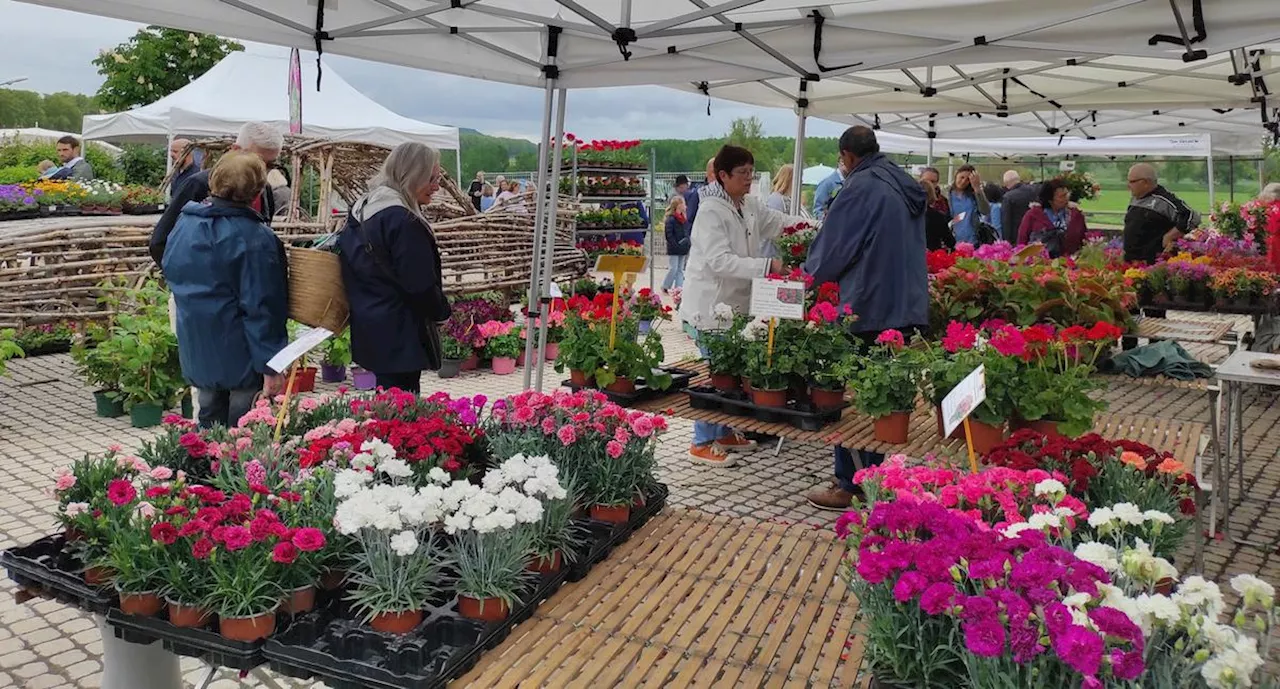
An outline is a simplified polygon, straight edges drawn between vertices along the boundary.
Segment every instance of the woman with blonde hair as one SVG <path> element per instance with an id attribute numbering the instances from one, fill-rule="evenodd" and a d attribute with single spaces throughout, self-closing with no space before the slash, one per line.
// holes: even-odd
<path id="1" fill-rule="evenodd" d="M 766 207 L 784 213 L 790 213 L 792 188 L 793 184 L 793 164 L 784 164 L 777 170 L 772 186 L 772 190 L 766 201 Z"/>
<path id="2" fill-rule="evenodd" d="M 258 155 L 233 150 L 224 155 L 208 176 L 209 203 L 188 202 L 182 209 L 163 251 L 162 268 L 176 305 L 176 331 L 179 343 L 179 358 L 184 378 L 198 390 L 198 416 L 201 427 L 232 426 L 251 409 L 258 391 L 273 395 L 282 388 L 282 378 L 266 365 L 273 355 L 288 344 L 286 325 L 288 314 L 287 284 L 283 246 L 252 206 L 267 181 L 267 168 Z"/>
<path id="3" fill-rule="evenodd" d="M 950 225 L 950 220 L 946 213 L 940 210 L 939 200 L 942 196 L 938 186 L 928 179 L 922 179 L 918 181 L 926 192 L 927 202 L 925 216 L 926 244 L 929 251 L 941 249 L 954 249 L 956 244 L 955 236 Z"/>
<path id="4" fill-rule="evenodd" d="M 690 246 L 689 233 L 686 228 L 687 221 L 686 212 L 687 204 L 682 196 L 676 195 L 671 198 L 667 209 L 664 232 L 669 260 L 669 269 L 662 283 L 663 293 L 673 288 L 683 288 L 684 280 L 684 271 L 687 263 Z"/>
<path id="5" fill-rule="evenodd" d="M 369 185 L 369 192 L 353 204 L 346 227 L 342 231 L 338 244 L 342 262 L 342 273 L 350 309 L 351 346 L 354 363 L 376 374 L 378 387 L 419 393 L 421 372 L 440 368 L 440 353 L 436 324 L 449 318 L 452 310 L 443 290 L 441 260 L 436 241 L 422 208 L 438 190 L 442 175 L 438 150 L 421 143 L 408 141 L 393 149 Z"/>

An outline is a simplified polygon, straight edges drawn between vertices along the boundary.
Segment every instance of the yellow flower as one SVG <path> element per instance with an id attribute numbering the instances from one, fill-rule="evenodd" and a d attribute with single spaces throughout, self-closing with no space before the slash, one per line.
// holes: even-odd
<path id="1" fill-rule="evenodd" d="M 1143 280 L 1146 276 L 1145 271 L 1139 268 L 1131 267 L 1125 271 L 1124 276 L 1125 278 L 1133 280 Z"/>

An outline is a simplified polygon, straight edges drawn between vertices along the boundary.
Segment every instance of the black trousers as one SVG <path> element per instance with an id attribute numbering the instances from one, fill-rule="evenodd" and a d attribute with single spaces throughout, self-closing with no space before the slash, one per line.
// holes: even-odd
<path id="1" fill-rule="evenodd" d="M 413 372 L 389 373 L 383 373 L 375 372 L 377 387 L 388 390 L 394 388 L 420 395 L 421 389 L 421 371 L 411 371 Z"/>

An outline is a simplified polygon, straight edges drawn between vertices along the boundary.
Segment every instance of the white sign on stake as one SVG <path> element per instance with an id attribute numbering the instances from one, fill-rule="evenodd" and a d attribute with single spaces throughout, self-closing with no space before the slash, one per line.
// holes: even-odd
<path id="1" fill-rule="evenodd" d="M 285 372 L 291 364 L 335 334 L 324 328 L 317 327 L 301 331 L 296 339 L 269 360 L 268 367 L 279 373 Z"/>
<path id="2" fill-rule="evenodd" d="M 944 399 L 941 404 L 941 409 L 944 422 L 944 433 L 948 438 L 954 430 L 958 426 L 981 404 L 985 401 L 986 394 L 985 387 L 985 367 L 980 365 L 955 387 Z"/>
<path id="3" fill-rule="evenodd" d="M 750 307 L 750 315 L 760 318 L 772 318 L 804 320 L 804 308 L 805 286 L 803 282 L 757 278 L 753 280 Z"/>

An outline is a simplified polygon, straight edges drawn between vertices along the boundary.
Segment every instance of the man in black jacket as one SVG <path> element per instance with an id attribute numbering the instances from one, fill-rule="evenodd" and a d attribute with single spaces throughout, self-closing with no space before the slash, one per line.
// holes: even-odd
<path id="1" fill-rule="evenodd" d="M 1189 207 L 1179 198 L 1159 184 L 1154 167 L 1146 163 L 1139 163 L 1129 169 L 1127 181 L 1132 198 L 1125 215 L 1123 237 L 1125 261 L 1155 262 L 1161 253 L 1171 248 L 1176 240 L 1199 225 L 1200 215 Z"/>
<path id="2" fill-rule="evenodd" d="M 1038 200 L 1040 188 L 1038 184 L 1026 184 L 1021 181 L 1019 173 L 1013 169 L 1005 172 L 1002 180 L 1005 190 L 1001 205 L 1002 223 L 1002 232 L 1004 240 L 1016 245 L 1022 220 L 1032 203 Z"/>
<path id="3" fill-rule="evenodd" d="M 172 191 L 172 200 L 155 227 L 149 243 L 149 253 L 158 265 L 162 262 L 167 241 L 177 222 L 183 208 L 189 201 L 203 202 L 209 197 L 209 170 L 204 170 L 190 176 Z M 250 122 L 243 125 L 232 148 L 236 150 L 243 150 L 258 155 L 269 168 L 276 161 L 283 146 L 283 136 L 273 126 L 258 122 Z M 269 225 L 276 209 L 270 188 L 264 188 L 264 192 L 254 203 L 254 208 L 262 217 L 263 222 Z"/>

